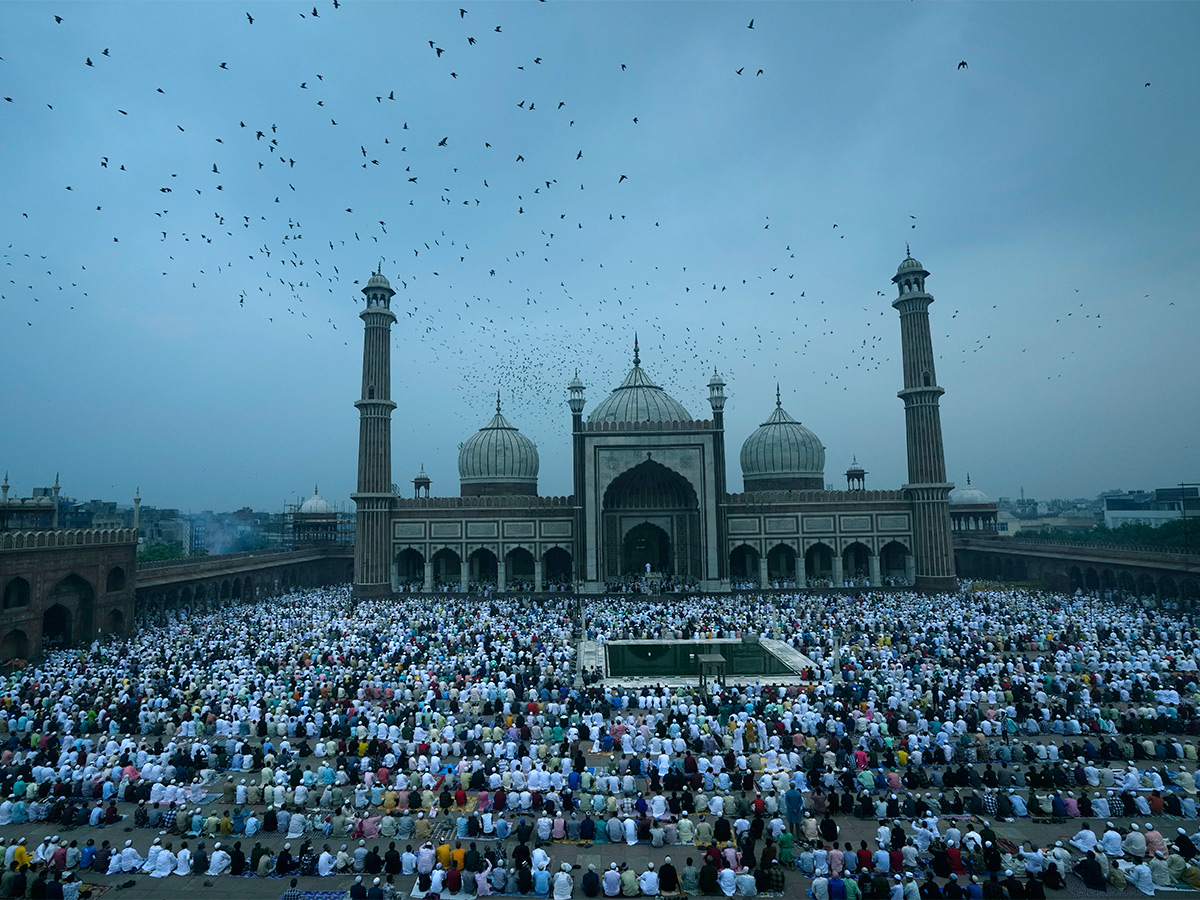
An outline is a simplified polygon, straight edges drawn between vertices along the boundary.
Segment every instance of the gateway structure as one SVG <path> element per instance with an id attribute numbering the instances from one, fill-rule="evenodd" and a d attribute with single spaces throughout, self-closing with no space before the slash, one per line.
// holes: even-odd
<path id="1" fill-rule="evenodd" d="M 753 585 L 797 587 L 908 584 L 930 592 L 956 588 L 949 507 L 939 408 L 942 387 L 937 385 L 925 287 L 928 271 L 909 254 L 892 277 L 899 294 L 892 304 L 900 316 L 909 480 L 895 490 L 866 490 L 864 470 L 854 462 L 846 473 L 846 490 L 826 490 L 825 449 L 816 435 L 784 410 L 781 396 L 740 449 L 744 492 L 728 493 L 724 418 L 725 384 L 715 370 L 708 384 L 710 411 L 697 417 L 658 385 L 642 366 L 637 342 L 626 379 L 586 414 L 585 386 L 576 373 L 568 385 L 573 469 L 573 494 L 555 497 L 538 495 L 539 449 L 502 414 L 498 397 L 495 416 L 462 445 L 459 456 L 460 496 L 433 497 L 424 470 L 414 479 L 414 497 L 401 498 L 391 479 L 390 326 L 395 323 L 389 281 L 377 271 L 366 284 L 365 328 L 360 428 L 354 591 L 361 597 L 386 596 L 401 590 L 573 590 L 595 594 L 634 580 L 715 592 Z"/>

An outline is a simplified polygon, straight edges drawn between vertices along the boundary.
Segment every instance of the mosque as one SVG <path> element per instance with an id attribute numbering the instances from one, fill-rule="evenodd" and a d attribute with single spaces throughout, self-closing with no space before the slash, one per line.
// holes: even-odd
<path id="1" fill-rule="evenodd" d="M 390 328 L 395 322 L 389 281 L 377 270 L 365 287 L 363 374 L 360 419 L 354 588 L 359 597 L 387 596 L 401 589 L 431 591 L 493 585 L 495 589 L 568 590 L 595 594 L 636 579 L 714 593 L 752 584 L 797 587 L 903 584 L 931 592 L 955 589 L 950 484 L 946 478 L 936 378 L 923 265 L 908 255 L 892 279 L 899 293 L 892 304 L 900 318 L 909 483 L 891 490 L 866 490 L 866 473 L 855 461 L 846 472 L 846 490 L 826 490 L 826 451 L 817 435 L 787 413 L 779 397 L 760 426 L 743 441 L 739 456 L 744 492 L 728 493 L 724 420 L 725 384 L 715 370 L 708 383 L 710 412 L 699 418 L 661 388 L 642 365 L 636 341 L 630 370 L 623 381 L 586 414 L 585 386 L 576 372 L 568 385 L 574 489 L 569 497 L 538 494 L 539 449 L 503 415 L 498 396 L 495 416 L 460 446 L 460 496 L 434 497 L 424 469 L 413 479 L 414 497 L 399 497 L 391 470 Z"/>

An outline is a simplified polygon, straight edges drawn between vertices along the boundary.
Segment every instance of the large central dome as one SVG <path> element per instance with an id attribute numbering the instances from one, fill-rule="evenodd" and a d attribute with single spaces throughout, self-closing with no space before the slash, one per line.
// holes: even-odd
<path id="1" fill-rule="evenodd" d="M 635 337 L 633 367 L 620 385 L 592 411 L 588 418 L 589 423 L 648 422 L 654 423 L 669 422 L 692 422 L 692 416 L 680 403 L 669 395 L 641 369 L 637 342 Z"/>

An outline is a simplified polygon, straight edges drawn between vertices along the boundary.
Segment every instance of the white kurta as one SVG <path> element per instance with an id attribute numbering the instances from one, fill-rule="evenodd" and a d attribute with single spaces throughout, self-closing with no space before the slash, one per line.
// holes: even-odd
<path id="1" fill-rule="evenodd" d="M 151 877 L 160 878 L 166 877 L 174 871 L 176 864 L 176 857 L 173 851 L 163 849 L 156 855 L 156 864 L 154 869 L 151 873 Z"/>
<path id="2" fill-rule="evenodd" d="M 218 876 L 223 874 L 228 871 L 231 865 L 231 856 L 223 849 L 216 849 L 210 858 L 210 864 L 207 873 L 210 876 Z"/>

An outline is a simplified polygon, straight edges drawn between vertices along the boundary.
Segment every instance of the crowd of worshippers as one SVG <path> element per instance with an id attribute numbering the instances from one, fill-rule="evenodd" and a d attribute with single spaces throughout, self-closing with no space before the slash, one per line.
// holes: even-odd
<path id="1" fill-rule="evenodd" d="M 147 848 L 170 872 L 233 868 L 242 839 L 270 833 L 297 843 L 245 863 L 281 874 L 322 870 L 316 843 L 388 841 L 399 856 L 434 840 L 433 823 L 451 828 L 456 841 L 502 842 L 527 826 L 535 840 L 692 846 L 721 872 L 748 868 L 741 891 L 794 867 L 820 878 L 822 829 L 845 818 L 934 823 L 940 818 L 1195 818 L 1197 660 L 1200 644 L 1188 618 L 1092 598 L 994 590 L 940 597 L 883 592 L 859 597 L 786 595 L 656 600 L 616 595 L 545 607 L 534 598 L 428 598 L 355 603 L 345 588 L 330 588 L 227 607 L 207 615 L 171 614 L 90 648 L 58 652 L 7 677 L 0 702 L 0 827 L 39 824 L 48 832 L 117 825 L 156 829 L 181 846 Z M 631 637 L 691 640 L 755 636 L 787 641 L 812 660 L 810 683 L 622 687 L 578 668 L 577 634 L 598 642 Z M 1025 871 L 1017 854 L 992 869 L 986 846 L 964 856 L 966 878 Z M 877 876 L 945 870 L 915 839 L 917 865 L 866 873 L 878 894 Z M 52 853 L 74 857 L 70 843 L 51 839 Z M 107 851 L 123 873 L 128 846 Z M 1175 865 L 1174 881 L 1187 883 L 1191 869 Z"/>

